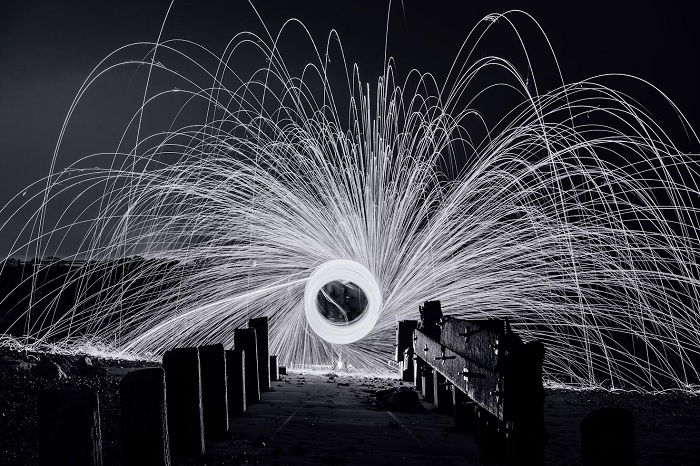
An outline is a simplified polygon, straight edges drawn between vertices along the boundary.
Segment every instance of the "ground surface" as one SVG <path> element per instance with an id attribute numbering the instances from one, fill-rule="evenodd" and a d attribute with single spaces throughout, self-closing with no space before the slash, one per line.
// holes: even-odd
<path id="1" fill-rule="evenodd" d="M 213 450 L 213 457 L 219 451 L 238 451 L 240 459 L 245 458 L 254 464 L 285 465 L 336 465 L 340 464 L 379 465 L 421 465 L 430 463 L 436 465 L 465 464 L 465 458 L 476 458 L 476 445 L 462 434 L 454 431 L 451 417 L 431 412 L 427 403 L 423 412 L 406 413 L 388 411 L 374 404 L 372 394 L 378 390 L 397 386 L 399 382 L 394 380 L 328 375 L 291 374 L 282 381 L 273 383 L 273 392 L 263 393 L 263 402 L 253 406 L 231 428 L 234 440 Z"/>
<path id="2" fill-rule="evenodd" d="M 197 460 L 175 462 L 175 466 L 241 464 L 264 465 L 424 465 L 479 464 L 474 439 L 471 435 L 454 431 L 451 416 L 437 413 L 430 405 L 423 403 L 423 411 L 408 413 L 388 411 L 376 405 L 373 395 L 377 390 L 401 386 L 398 380 L 331 375 L 293 374 L 273 384 L 273 391 L 264 393 L 261 402 L 254 405 L 231 426 L 231 440 L 208 445 L 207 457 Z M 622 406 L 631 410 L 635 416 L 637 465 L 700 465 L 700 397 L 678 394 L 656 396 L 601 392 L 581 392 L 548 389 L 545 403 L 546 461 L 548 465 L 580 465 L 579 425 L 584 416 L 592 410 L 604 406 Z M 89 365 L 81 358 L 0 352 L 0 465 L 24 466 L 37 464 L 36 449 L 36 395 L 41 387 L 89 386 L 97 390 L 100 396 L 105 466 L 120 466 L 118 443 L 119 380 L 126 372 L 144 363 L 93 360 Z M 50 359 L 64 370 L 66 377 L 57 378 L 35 369 L 41 358 Z"/>
<path id="3" fill-rule="evenodd" d="M 128 371 L 139 367 L 152 366 L 152 363 L 128 361 L 104 360 L 75 356 L 23 353 L 0 349 L 0 466 L 26 466 L 38 464 L 37 449 L 38 436 L 37 431 L 37 395 L 42 388 L 87 388 L 96 390 L 99 397 L 104 460 L 105 466 L 113 466 L 120 465 L 119 456 L 119 378 Z M 58 375 L 50 369 L 60 368 L 62 372 Z"/>

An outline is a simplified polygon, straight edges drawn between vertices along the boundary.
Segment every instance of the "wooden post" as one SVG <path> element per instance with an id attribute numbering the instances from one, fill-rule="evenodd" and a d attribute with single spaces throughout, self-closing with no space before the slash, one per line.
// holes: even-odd
<path id="1" fill-rule="evenodd" d="M 258 362 L 257 345 L 256 330 L 252 328 L 247 329 L 234 329 L 234 341 L 235 349 L 241 350 L 245 352 L 245 365 L 246 401 L 247 405 L 257 403 L 260 399 L 260 390 L 258 372 Z"/>
<path id="2" fill-rule="evenodd" d="M 630 466 L 634 464 L 634 420 L 631 412 L 623 408 L 604 408 L 592 412 L 583 421 L 581 425 L 581 440 L 584 466 L 605 465 Z"/>
<path id="3" fill-rule="evenodd" d="M 410 347 L 405 348 L 403 356 L 402 376 L 402 380 L 406 382 L 414 382 L 414 360 L 413 362 L 414 355 L 413 346 L 408 346 Z"/>
<path id="4" fill-rule="evenodd" d="M 279 373 L 278 358 L 276 355 L 272 355 L 268 358 L 270 358 L 270 364 L 269 362 L 270 370 L 270 380 L 273 381 L 279 381 Z"/>
<path id="5" fill-rule="evenodd" d="M 455 428 L 460 431 L 467 432 L 474 432 L 475 416 L 476 403 L 470 400 L 467 395 L 453 385 L 452 389 L 453 411 L 455 423 Z"/>
<path id="6" fill-rule="evenodd" d="M 225 438 L 229 429 L 228 422 L 227 380 L 225 353 L 222 343 L 217 345 L 199 346 L 202 386 L 202 399 L 205 440 L 221 440 Z"/>
<path id="7" fill-rule="evenodd" d="M 441 332 L 440 325 L 443 316 L 441 308 L 441 301 L 426 301 L 423 306 L 419 306 L 420 320 L 420 330 L 434 340 L 439 341 Z"/>
<path id="8" fill-rule="evenodd" d="M 413 332 L 417 327 L 418 321 L 414 320 L 403 320 L 398 322 L 396 337 L 396 344 L 395 361 L 401 363 L 403 359 L 405 349 L 413 346 Z"/>
<path id="9" fill-rule="evenodd" d="M 425 400 L 426 401 L 431 403 L 434 402 L 434 381 L 433 370 L 428 364 L 424 364 L 422 368 L 421 387 L 422 385 L 422 394 Z"/>
<path id="10" fill-rule="evenodd" d="M 200 362 L 197 348 L 178 348 L 166 352 L 163 357 L 163 367 L 165 371 L 168 429 L 172 454 L 177 458 L 205 455 L 202 408 Z"/>
<path id="11" fill-rule="evenodd" d="M 476 441 L 479 453 L 480 460 L 483 462 L 501 462 L 506 458 L 507 452 L 507 448 L 505 432 L 503 424 L 500 420 L 484 409 L 478 408 L 476 412 Z"/>
<path id="12" fill-rule="evenodd" d="M 245 352 L 241 350 L 226 350 L 227 379 L 227 389 L 229 417 L 229 425 L 233 422 L 233 418 L 244 414 L 246 410 L 245 374 L 246 370 L 245 363 Z"/>
<path id="13" fill-rule="evenodd" d="M 438 410 L 445 413 L 452 413 L 452 397 L 451 386 L 444 376 L 436 370 L 433 370 L 433 403 Z"/>
<path id="14" fill-rule="evenodd" d="M 134 466 L 170 466 L 171 463 L 166 415 L 166 404 L 165 375 L 162 368 L 147 368 L 132 371 L 126 374 L 120 383 L 121 415 L 121 439 L 122 463 Z"/>
<path id="15" fill-rule="evenodd" d="M 44 466 L 102 466 L 102 450 L 98 395 L 92 390 L 43 390 L 39 392 L 38 403 L 39 431 L 39 465 Z"/>
<path id="16" fill-rule="evenodd" d="M 414 377 L 414 387 L 416 391 L 422 391 L 423 386 L 422 381 L 423 362 L 414 354 L 413 360 L 414 364 L 414 371 L 413 369 Z"/>
<path id="17" fill-rule="evenodd" d="M 256 335 L 259 387 L 260 391 L 269 391 L 270 385 L 269 347 L 268 322 L 268 317 L 261 317 L 250 319 L 248 324 L 249 328 L 255 329 Z"/>

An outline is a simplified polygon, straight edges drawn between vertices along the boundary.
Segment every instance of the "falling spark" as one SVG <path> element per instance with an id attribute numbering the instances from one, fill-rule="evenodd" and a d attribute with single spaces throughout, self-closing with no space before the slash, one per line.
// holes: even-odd
<path id="1" fill-rule="evenodd" d="M 61 142 L 79 100 L 102 74 L 121 67 L 155 64 L 153 71 L 181 80 L 177 88 L 148 96 L 123 133 L 133 135 L 141 115 L 172 96 L 190 98 L 163 128 L 148 134 L 144 126 L 132 148 L 125 137 L 117 150 L 87 156 L 46 178 L 47 185 L 18 208 L 5 206 L 1 217 L 15 219 L 29 211 L 28 239 L 19 239 L 8 255 L 59 250 L 71 236 L 83 239 L 68 259 L 86 261 L 64 277 L 61 289 L 75 297 L 70 311 L 58 312 L 61 299 L 43 297 L 36 283 L 26 342 L 72 348 L 103 342 L 114 353 L 152 356 L 179 345 L 233 344 L 233 329 L 260 315 L 271 316 L 271 352 L 293 367 L 339 366 L 377 373 L 388 371 L 396 320 L 417 318 L 419 303 L 440 298 L 446 313 L 463 318 L 507 318 L 525 339 L 541 339 L 547 348 L 544 371 L 548 381 L 581 387 L 604 386 L 652 391 L 667 388 L 691 389 L 697 385 L 700 333 L 697 155 L 682 152 L 642 106 L 628 95 L 605 84 L 613 77 L 601 76 L 543 91 L 529 62 L 525 81 L 507 58 L 475 54 L 494 30 L 517 32 L 516 23 L 535 20 L 516 11 L 486 16 L 469 34 L 447 77 L 441 82 L 429 74 L 413 71 L 401 82 L 390 59 L 374 87 L 361 81 L 358 68 L 346 65 L 347 81 L 328 71 L 328 58 L 319 53 L 301 73 L 293 74 L 279 48 L 292 21 L 275 38 L 240 33 L 224 54 L 216 55 L 185 40 L 159 41 L 157 59 L 120 60 L 127 51 L 136 57 L 149 56 L 157 44 L 133 44 L 106 58 L 87 79 L 67 117 L 52 165 L 59 159 Z M 331 280 L 352 281 L 367 297 L 367 311 L 348 325 L 330 324 L 317 311 L 318 290 Z M 257 51 L 264 66 L 248 76 L 236 58 L 246 46 Z M 482 116 L 504 100 L 488 101 L 498 91 L 516 98 L 495 123 Z M 120 271 L 121 280 L 95 289 L 93 277 Z M 197 124 L 179 119 L 194 105 L 206 108 Z M 339 275 L 313 275 L 337 263 L 353 264 Z M 92 205 L 62 204 L 74 192 L 95 200 Z M 46 212 L 64 212 L 56 222 L 48 222 Z M 635 78 L 618 76 L 618 82 L 645 83 Z M 116 261 L 139 255 L 149 261 Z M 39 284 L 40 266 L 29 279 Z M 31 201 L 45 199 L 38 210 Z"/>

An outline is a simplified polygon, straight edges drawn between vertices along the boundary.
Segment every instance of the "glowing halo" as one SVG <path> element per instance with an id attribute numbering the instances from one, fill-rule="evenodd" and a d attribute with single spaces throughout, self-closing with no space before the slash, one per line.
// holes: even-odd
<path id="1" fill-rule="evenodd" d="M 304 294 L 304 302 L 305 314 L 309 325 L 318 336 L 331 343 L 338 344 L 348 344 L 360 340 L 373 330 L 380 315 L 382 300 L 380 289 L 372 273 L 364 266 L 354 261 L 348 260 L 331 260 L 320 265 L 313 271 L 306 284 Z M 367 298 L 366 310 L 357 318 L 341 326 L 330 321 L 321 314 L 317 304 L 317 297 L 320 290 L 327 284 L 334 281 L 340 281 L 351 282 L 358 286 Z"/>

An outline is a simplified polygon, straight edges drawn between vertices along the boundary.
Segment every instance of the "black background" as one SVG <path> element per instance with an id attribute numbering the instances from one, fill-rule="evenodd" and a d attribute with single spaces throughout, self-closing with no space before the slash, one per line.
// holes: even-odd
<path id="1" fill-rule="evenodd" d="M 521 8 L 534 16 L 545 31 L 557 55 L 565 81 L 570 82 L 603 73 L 630 73 L 650 81 L 664 91 L 682 110 L 696 129 L 700 127 L 700 93 L 697 74 L 699 51 L 697 8 L 689 3 L 624 1 L 535 3 L 529 2 L 422 1 L 408 0 L 393 3 L 390 18 L 389 53 L 404 72 L 414 67 L 444 77 L 468 31 L 486 14 Z M 84 78 L 103 57 L 116 48 L 132 41 L 155 41 L 170 1 L 53 1 L 44 0 L 32 2 L 6 2 L 0 15 L 0 205 L 25 186 L 47 173 L 52 152 L 65 114 Z M 349 61 L 359 63 L 363 80 L 375 83 L 383 61 L 388 2 L 370 0 L 340 2 L 314 1 L 255 2 L 267 26 L 274 31 L 289 17 L 301 18 L 316 39 L 322 43 L 332 27 L 339 31 Z M 243 30 L 262 32 L 261 24 L 247 1 L 182 1 L 175 2 L 162 38 L 182 37 L 198 42 L 217 52 L 223 51 L 230 37 Z M 77 154 L 110 149 L 91 125 L 122 131 L 125 123 L 118 110 L 126 104 L 117 91 L 93 95 L 76 125 L 85 124 L 79 143 L 71 142 L 66 149 Z M 527 30 L 526 42 L 540 44 L 533 48 L 534 60 L 546 61 L 547 57 L 535 30 Z M 512 53 L 510 42 L 499 44 L 497 37 L 491 39 L 491 52 Z M 554 68 L 537 70 L 540 79 L 552 81 Z M 11 227 L 0 233 L 0 245 L 14 236 Z M 659 111 L 661 125 L 670 114 Z"/>

